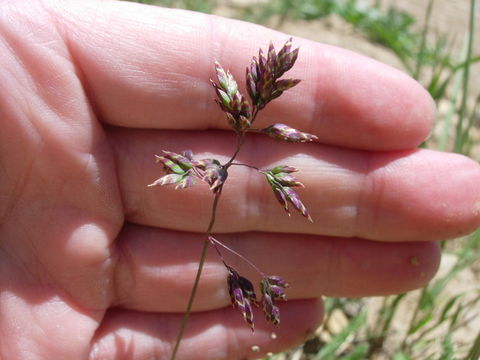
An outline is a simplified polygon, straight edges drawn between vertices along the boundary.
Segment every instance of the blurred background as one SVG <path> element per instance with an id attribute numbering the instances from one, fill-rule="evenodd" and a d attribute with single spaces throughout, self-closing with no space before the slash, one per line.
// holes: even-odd
<path id="1" fill-rule="evenodd" d="M 138 0 L 138 2 L 167 7 L 175 7 L 215 14 L 261 24 L 297 36 L 354 50 L 400 69 L 416 79 L 427 89 L 435 100 L 438 108 L 436 124 L 432 136 L 421 146 L 437 150 L 459 152 L 480 161 L 480 33 L 477 24 L 480 19 L 480 10 L 476 0 L 282 0 Z M 280 354 L 273 354 L 264 360 L 351 360 L 370 359 L 421 360 L 480 359 L 480 229 L 472 235 L 443 243 L 443 255 L 439 273 L 426 288 L 394 296 L 356 299 L 326 298 L 326 321 L 305 344 Z"/>

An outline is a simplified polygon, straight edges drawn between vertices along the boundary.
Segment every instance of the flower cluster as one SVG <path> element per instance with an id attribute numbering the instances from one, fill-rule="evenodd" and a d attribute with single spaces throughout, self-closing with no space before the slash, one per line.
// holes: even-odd
<path id="1" fill-rule="evenodd" d="M 294 187 L 304 186 L 291 174 L 299 170 L 285 165 L 262 171 L 253 166 L 234 162 L 245 140 L 247 133 L 252 132 L 288 142 L 310 142 L 318 139 L 315 135 L 303 132 L 284 124 L 273 124 L 262 129 L 256 129 L 252 127 L 258 114 L 268 103 L 277 98 L 285 91 L 297 85 L 301 81 L 297 79 L 279 79 L 292 68 L 297 58 L 299 49 L 292 49 L 292 39 L 289 39 L 278 53 L 271 42 L 266 56 L 260 48 L 258 58 L 254 56 L 246 70 L 246 85 L 250 102 L 240 91 L 238 85 L 231 73 L 223 69 L 219 63 L 215 62 L 216 81 L 210 80 L 217 96 L 215 100 L 225 114 L 237 137 L 237 147 L 229 161 L 223 164 L 215 159 L 195 160 L 191 151 L 185 151 L 180 154 L 164 150 L 161 156 L 156 156 L 156 161 L 162 164 L 166 174 L 153 182 L 150 186 L 161 186 L 173 184 L 177 190 L 195 185 L 196 178 L 206 182 L 215 195 L 212 210 L 210 223 L 207 230 L 207 241 L 204 246 L 213 245 L 225 266 L 228 274 L 227 279 L 228 289 L 233 306 L 238 308 L 250 328 L 254 330 L 252 305 L 261 306 L 266 319 L 277 327 L 280 323 L 280 311 L 275 302 L 279 300 L 286 300 L 285 289 L 288 285 L 280 276 L 267 276 L 246 258 L 213 237 L 212 230 L 215 223 L 218 202 L 224 185 L 227 179 L 229 167 L 236 165 L 245 165 L 257 170 L 265 176 L 277 199 L 290 216 L 289 204 L 311 221 L 312 220 Z M 251 281 L 239 275 L 225 260 L 221 252 L 220 247 L 237 256 L 254 268 L 260 276 L 260 290 L 263 297 L 258 301 Z M 187 310 L 172 357 L 174 360 L 192 304 L 202 266 L 200 265 Z M 202 265 L 206 251 L 202 251 Z"/>
<path id="2" fill-rule="evenodd" d="M 221 191 L 223 185 L 227 179 L 228 173 L 224 166 L 222 166 L 218 160 L 214 159 L 209 159 L 204 161 L 200 163 L 203 165 L 200 169 L 204 171 L 203 175 L 202 180 L 206 181 L 210 186 L 210 190 L 212 190 L 215 194 Z"/>
<path id="3" fill-rule="evenodd" d="M 247 279 L 239 275 L 234 269 L 227 265 L 226 266 L 228 272 L 227 283 L 232 305 L 239 308 L 245 320 L 253 332 L 254 330 L 253 313 L 252 308 L 252 304 L 258 305 L 256 297 L 252 283 Z"/>
<path id="4" fill-rule="evenodd" d="M 162 156 L 155 155 L 157 162 L 162 163 L 164 167 L 165 175 L 156 180 L 148 186 L 160 186 L 176 184 L 175 188 L 180 189 L 189 187 L 195 185 L 195 179 L 198 178 L 208 183 L 211 189 L 215 194 L 221 191 L 223 185 L 227 178 L 228 173 L 218 160 L 214 159 L 210 159 L 194 160 L 192 152 L 189 149 L 180 154 L 168 151 L 164 151 Z"/>
<path id="5" fill-rule="evenodd" d="M 218 84 L 211 80 L 211 82 L 216 92 L 218 99 L 215 100 L 226 114 L 230 124 L 237 132 L 243 132 L 250 128 L 252 112 L 249 102 L 245 98 L 238 89 L 238 85 L 229 71 L 225 71 L 218 62 L 215 62 L 215 67 Z"/>
<path id="6" fill-rule="evenodd" d="M 303 187 L 305 186 L 301 183 L 291 174 L 298 171 L 298 169 L 288 166 L 281 165 L 272 169 L 264 171 L 263 172 L 277 199 L 284 208 L 288 215 L 290 215 L 289 207 L 289 203 L 293 205 L 296 210 L 297 210 L 310 221 L 312 221 L 312 219 L 303 203 L 301 201 L 297 192 L 292 188 L 298 186 Z"/>
<path id="7" fill-rule="evenodd" d="M 286 79 L 278 80 L 284 73 L 293 67 L 298 55 L 298 48 L 293 50 L 291 37 L 277 54 L 272 43 L 270 43 L 267 56 L 266 57 L 260 48 L 258 59 L 253 57 L 250 65 L 246 70 L 247 89 L 254 105 L 258 109 L 264 108 L 268 102 L 278 97 L 285 91 L 293 87 L 301 81 L 297 79 Z"/>
<path id="8" fill-rule="evenodd" d="M 318 137 L 314 135 L 308 133 L 302 132 L 287 125 L 283 124 L 274 124 L 266 128 L 259 130 L 263 133 L 275 139 L 282 140 L 288 142 L 308 142 L 313 141 L 318 139 Z"/>
<path id="9" fill-rule="evenodd" d="M 271 322 L 278 327 L 280 323 L 280 311 L 274 302 L 279 299 L 286 301 L 286 297 L 284 289 L 288 287 L 288 283 L 282 278 L 278 276 L 270 276 L 262 278 L 261 283 L 262 300 L 263 308 L 263 312 L 267 320 Z"/>
<path id="10" fill-rule="evenodd" d="M 252 283 L 247 279 L 241 276 L 231 267 L 226 265 L 228 273 L 227 282 L 232 305 L 239 308 L 245 320 L 253 332 L 254 328 L 252 305 L 259 306 Z M 275 300 L 280 299 L 286 301 L 284 289 L 288 286 L 287 282 L 278 276 L 266 276 L 264 275 L 260 283 L 260 287 L 262 295 L 261 303 L 263 312 L 266 319 L 273 324 L 278 327 L 280 323 L 280 310 L 275 304 Z"/>
<path id="11" fill-rule="evenodd" d="M 168 151 L 164 151 L 162 156 L 155 155 L 157 162 L 163 164 L 166 175 L 156 180 L 148 186 L 160 186 L 172 184 L 176 184 L 175 189 L 181 189 L 190 187 L 195 184 L 195 179 L 196 175 L 195 170 L 195 163 L 191 151 L 187 150 L 180 154 Z"/>

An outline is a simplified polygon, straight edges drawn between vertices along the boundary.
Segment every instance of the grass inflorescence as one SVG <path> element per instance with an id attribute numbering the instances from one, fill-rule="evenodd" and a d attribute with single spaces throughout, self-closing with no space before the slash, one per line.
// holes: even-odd
<path id="1" fill-rule="evenodd" d="M 299 84 L 300 80 L 281 77 L 293 67 L 297 59 L 299 50 L 292 47 L 292 39 L 289 39 L 277 53 L 271 42 L 266 53 L 260 49 L 257 57 L 253 57 L 246 69 L 246 84 L 249 100 L 242 94 L 236 81 L 231 73 L 223 68 L 218 61 L 214 63 L 216 79 L 210 81 L 217 96 L 215 101 L 224 113 L 227 121 L 236 134 L 237 144 L 229 160 L 223 163 L 214 158 L 196 158 L 190 149 L 180 153 L 163 150 L 161 155 L 155 155 L 157 162 L 163 166 L 164 174 L 148 186 L 150 187 L 172 185 L 177 189 L 183 189 L 194 186 L 198 180 L 207 183 L 213 195 L 211 215 L 204 237 L 204 242 L 195 279 L 173 351 L 170 360 L 175 359 L 185 331 L 197 291 L 208 247 L 213 245 L 227 272 L 226 282 L 233 307 L 238 308 L 249 328 L 254 332 L 255 326 L 253 306 L 261 307 L 266 320 L 276 326 L 280 326 L 280 310 L 278 300 L 287 301 L 285 291 L 289 284 L 279 275 L 267 275 L 247 258 L 222 243 L 214 233 L 214 226 L 216 222 L 218 205 L 224 187 L 227 182 L 230 168 L 237 165 L 248 166 L 258 171 L 259 175 L 264 176 L 274 195 L 290 216 L 290 205 L 310 221 L 313 221 L 294 187 L 304 187 L 293 174 L 299 170 L 287 165 L 278 165 L 271 169 L 260 170 L 256 166 L 234 162 L 246 141 L 249 133 L 262 134 L 278 140 L 295 143 L 310 142 L 318 138 L 314 135 L 303 132 L 284 124 L 273 124 L 260 129 L 254 126 L 258 115 L 270 102 L 278 98 L 286 91 Z M 223 254 L 224 250 L 236 256 L 252 267 L 259 274 L 261 298 L 257 299 L 253 283 L 228 264 Z"/>
<path id="2" fill-rule="evenodd" d="M 480 54 L 476 53 L 473 46 L 477 30 L 478 9 L 476 0 L 470 0 L 470 17 L 465 19 L 465 39 L 458 38 L 447 32 L 433 32 L 431 28 L 432 14 L 435 10 L 435 0 L 426 1 L 422 27 L 417 26 L 418 19 L 406 12 L 393 7 L 385 9 L 380 0 L 369 2 L 350 0 L 268 0 L 240 5 L 218 0 L 152 0 L 147 2 L 205 12 L 214 12 L 217 5 L 225 3 L 233 8 L 235 17 L 280 28 L 286 21 L 319 21 L 332 15 L 337 16 L 363 34 L 371 41 L 391 51 L 398 59 L 406 72 L 423 84 L 437 104 L 443 108 L 438 115 L 439 131 L 422 145 L 428 148 L 470 155 L 476 144 L 475 137 L 479 130 L 480 94 L 472 93 L 470 85 L 472 80 L 472 66 L 480 61 Z M 445 254 L 453 261 L 445 272 L 419 291 L 384 297 L 379 308 L 370 309 L 368 300 L 333 298 L 326 298 L 326 324 L 321 332 L 302 346 L 284 353 L 270 356 L 269 360 L 306 359 L 338 359 L 345 360 L 385 358 L 397 360 L 424 359 L 459 359 L 472 360 L 480 358 L 480 332 L 472 335 L 472 342 L 465 344 L 457 341 L 457 333 L 474 321 L 478 320 L 480 304 L 480 293 L 446 291 L 462 272 L 470 268 L 480 257 L 480 229 L 471 235 L 443 245 Z M 339 316 L 344 320 L 344 327 L 334 331 L 328 324 Z M 292 203 L 287 191 L 275 193 L 284 206 Z M 277 129 L 263 130 L 273 136 Z M 464 43 L 463 51 L 458 51 L 458 45 Z M 272 174 L 264 174 L 268 182 Z M 302 207 L 293 205 L 298 211 Z M 373 323 L 368 318 L 376 319 Z"/>

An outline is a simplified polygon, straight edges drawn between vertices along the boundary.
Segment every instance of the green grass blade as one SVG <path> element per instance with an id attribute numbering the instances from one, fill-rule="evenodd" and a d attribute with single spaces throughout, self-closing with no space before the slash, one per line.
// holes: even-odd
<path id="1" fill-rule="evenodd" d="M 385 321 L 383 325 L 382 332 L 383 335 L 387 333 L 390 327 L 393 320 L 394 316 L 401 301 L 406 295 L 406 293 L 395 296 L 395 297 L 391 305 L 386 310 L 386 312 Z"/>
<path id="2" fill-rule="evenodd" d="M 454 358 L 454 353 L 455 353 L 450 334 L 446 334 L 443 339 L 442 342 L 442 353 L 439 360 L 453 360 Z"/>
<path id="3" fill-rule="evenodd" d="M 465 358 L 465 360 L 476 360 L 480 359 L 480 331 L 479 331 L 475 340 L 468 354 Z"/>
<path id="4" fill-rule="evenodd" d="M 413 77 L 418 80 L 423 66 L 425 61 L 426 43 L 427 36 L 429 29 L 430 20 L 433 7 L 434 0 L 429 0 L 425 17 L 423 29 L 422 30 L 420 47 L 416 59 L 416 65 L 415 70 L 413 74 Z"/>
<path id="5" fill-rule="evenodd" d="M 463 74 L 463 85 L 462 100 L 460 109 L 459 118 L 456 129 L 456 138 L 454 151 L 461 153 L 463 150 L 465 141 L 467 136 L 470 128 L 464 129 L 464 120 L 466 116 L 469 82 L 471 58 L 472 58 L 473 44 L 475 31 L 476 17 L 476 0 L 470 0 L 470 13 L 467 51 L 466 62 Z"/>
<path id="6" fill-rule="evenodd" d="M 349 324 L 327 344 L 320 350 L 314 358 L 316 360 L 332 360 L 337 358 L 335 354 L 342 344 L 346 341 L 348 337 L 357 332 L 360 327 L 363 326 L 366 321 L 366 312 L 362 312 L 351 320 Z"/>
<path id="7" fill-rule="evenodd" d="M 462 304 L 459 304 L 457 307 L 456 311 L 453 314 L 450 320 L 449 329 L 449 331 L 453 331 L 453 330 L 456 326 L 460 317 L 461 312 L 462 314 L 463 308 Z"/>
<path id="8" fill-rule="evenodd" d="M 474 124 L 476 117 L 477 111 L 480 107 L 480 94 L 479 94 L 476 99 L 472 109 L 471 113 L 468 118 L 468 122 L 467 126 L 468 132 L 474 125 Z M 469 154 L 473 145 L 473 141 L 471 139 L 468 135 L 465 138 L 465 142 L 464 153 Z"/>
<path id="9" fill-rule="evenodd" d="M 476 55 L 467 61 L 464 61 L 454 66 L 453 69 L 455 71 L 461 70 L 467 66 L 467 64 L 471 64 L 470 65 L 475 63 L 480 62 L 480 55 Z"/>
<path id="10" fill-rule="evenodd" d="M 403 352 L 399 352 L 394 355 L 393 360 L 413 360 L 407 353 Z"/>
<path id="11" fill-rule="evenodd" d="M 450 299 L 446 304 L 443 309 L 438 323 L 441 323 L 447 319 L 447 315 L 448 316 L 450 311 L 456 303 L 463 295 L 464 294 L 458 294 Z"/>
<path id="12" fill-rule="evenodd" d="M 367 343 L 362 343 L 358 345 L 349 353 L 349 354 L 339 358 L 339 360 L 361 360 L 366 359 L 367 356 L 369 351 L 369 344 Z"/>
<path id="13" fill-rule="evenodd" d="M 432 312 L 428 312 L 427 314 L 422 317 L 419 321 L 417 321 L 411 329 L 409 329 L 408 335 L 414 334 L 416 332 L 425 326 L 431 321 L 433 317 L 433 313 Z"/>

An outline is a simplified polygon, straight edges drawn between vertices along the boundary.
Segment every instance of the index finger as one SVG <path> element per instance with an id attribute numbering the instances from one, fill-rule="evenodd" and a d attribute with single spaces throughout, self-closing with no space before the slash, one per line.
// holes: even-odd
<path id="1" fill-rule="evenodd" d="M 212 100 L 214 94 L 208 80 L 213 77 L 213 63 L 215 59 L 231 70 L 239 83 L 243 85 L 245 68 L 261 46 L 265 49 L 271 39 L 278 49 L 287 39 L 287 35 L 247 23 L 201 14 L 121 2 L 73 2 L 57 13 L 69 48 L 86 81 L 89 94 L 103 120 L 112 125 L 136 128 L 185 129 L 228 128 L 224 115 Z M 295 38 L 293 42 L 301 48 L 299 59 L 287 76 L 304 80 L 299 85 L 269 105 L 259 118 L 260 125 L 282 122 L 317 135 L 321 142 L 340 146 L 376 150 L 408 149 L 417 146 L 429 133 L 433 116 L 433 103 L 427 92 L 415 81 L 399 71 L 360 55 L 338 48 Z"/>

